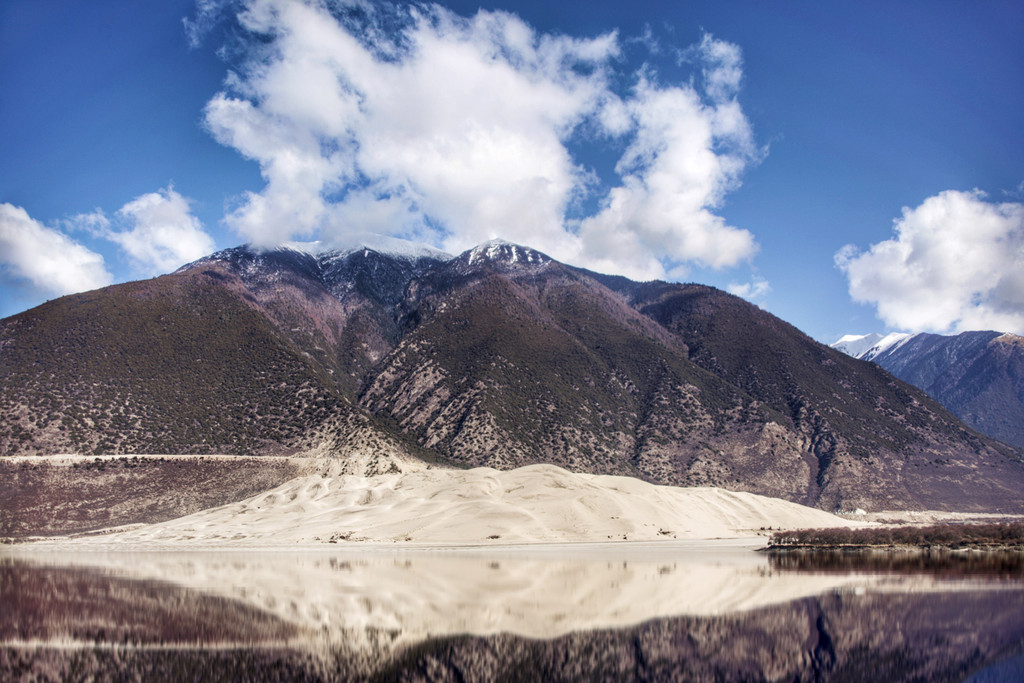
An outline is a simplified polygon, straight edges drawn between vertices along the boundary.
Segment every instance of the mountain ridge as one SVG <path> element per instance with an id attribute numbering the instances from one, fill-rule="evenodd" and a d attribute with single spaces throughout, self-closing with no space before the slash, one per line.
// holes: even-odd
<path id="1" fill-rule="evenodd" d="M 878 364 L 897 377 L 920 388 L 940 402 L 972 428 L 1019 448 L 1024 446 L 1024 337 L 996 331 L 970 331 L 951 336 L 924 333 L 889 335 L 855 357 Z M 841 340 L 832 346 L 839 348 Z"/>
<path id="2" fill-rule="evenodd" d="M 1 321 L 0 453 L 105 452 L 328 454 L 345 461 L 375 448 L 465 466 L 509 468 L 547 462 L 580 472 L 631 475 L 658 484 L 717 486 L 769 495 L 832 510 L 960 507 L 967 510 L 1024 508 L 1024 469 L 1019 452 L 971 432 L 928 396 L 877 368 L 820 345 L 787 323 L 730 294 L 703 285 L 632 281 L 568 266 L 527 247 L 496 240 L 449 258 L 402 258 L 365 248 L 315 255 L 292 248 L 260 251 L 244 247 L 223 250 L 165 276 L 64 298 Z"/>

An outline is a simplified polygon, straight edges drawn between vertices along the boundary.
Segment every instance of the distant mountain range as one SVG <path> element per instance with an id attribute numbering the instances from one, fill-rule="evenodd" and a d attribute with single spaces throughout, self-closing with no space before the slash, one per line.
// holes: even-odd
<path id="1" fill-rule="evenodd" d="M 832 346 L 858 358 L 876 363 L 897 377 L 924 390 L 974 429 L 1018 447 L 1024 447 L 1024 337 L 992 331 L 972 331 L 953 336 L 931 334 L 847 335 Z"/>
<path id="2" fill-rule="evenodd" d="M 774 496 L 827 509 L 1024 510 L 1024 466 L 1021 452 L 970 430 L 927 394 L 876 367 L 819 344 L 783 321 L 732 295 L 702 285 L 633 281 L 570 267 L 528 247 L 495 240 L 453 257 L 434 251 L 385 247 L 332 250 L 301 244 L 264 252 L 242 247 L 221 251 L 165 276 L 65 297 L 0 321 L 0 454 L 92 453 L 312 454 L 358 464 L 358 471 L 387 471 L 390 453 L 465 466 L 511 467 L 548 462 L 574 471 L 631 475 L 654 483 L 716 486 Z"/>

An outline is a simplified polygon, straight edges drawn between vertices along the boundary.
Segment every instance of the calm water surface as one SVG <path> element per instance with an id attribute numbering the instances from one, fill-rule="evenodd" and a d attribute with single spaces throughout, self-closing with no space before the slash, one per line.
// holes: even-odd
<path id="1" fill-rule="evenodd" d="M 1024 680 L 1024 554 L 935 557 L 900 555 L 794 555 L 772 558 L 745 548 L 690 543 L 619 546 L 552 546 L 543 548 L 398 550 L 348 549 L 296 552 L 75 552 L 8 550 L 0 554 L 0 680 L 572 680 L 997 681 Z"/>

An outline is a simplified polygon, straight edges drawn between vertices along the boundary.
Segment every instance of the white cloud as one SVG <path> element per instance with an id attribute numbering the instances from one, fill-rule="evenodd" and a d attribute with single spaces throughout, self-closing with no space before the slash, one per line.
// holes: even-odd
<path id="1" fill-rule="evenodd" d="M 950 332 L 987 329 L 1024 334 L 1024 203 L 989 203 L 981 191 L 970 192 L 946 191 L 927 199 L 917 208 L 904 208 L 902 216 L 894 222 L 894 238 L 873 245 L 864 253 L 852 245 L 845 246 L 835 256 L 836 265 L 848 276 L 850 294 L 856 301 L 874 304 L 879 317 L 891 327 L 913 331 Z"/>
<path id="2" fill-rule="evenodd" d="M 658 86 L 648 74 L 636 74 L 632 90 L 618 94 L 612 85 L 620 47 L 616 33 L 584 39 L 538 33 L 511 13 L 482 11 L 467 20 L 435 5 L 403 9 L 380 3 L 364 6 L 360 13 L 331 16 L 324 3 L 287 0 L 247 0 L 238 20 L 253 38 L 248 59 L 206 107 L 206 124 L 217 140 L 259 163 L 266 185 L 260 193 L 248 193 L 227 218 L 228 225 L 249 241 L 267 246 L 295 238 L 332 239 L 338 232 L 366 230 L 363 219 L 396 236 L 415 236 L 454 252 L 496 236 L 522 242 L 582 265 L 636 276 L 660 277 L 688 262 L 723 268 L 750 257 L 757 251 L 753 234 L 727 225 L 714 211 L 759 153 L 735 96 L 743 70 L 738 47 L 707 37 L 689 53 L 702 67 L 703 94 L 690 84 Z M 568 140 L 619 140 L 627 149 L 617 169 L 622 181 L 606 192 L 600 213 L 580 221 L 565 216 L 575 201 L 595 191 L 594 173 L 574 159 Z"/>
<path id="3" fill-rule="evenodd" d="M 139 196 L 124 205 L 109 218 L 101 208 L 60 221 L 60 225 L 66 232 L 82 231 L 94 238 L 106 240 L 117 245 L 136 275 L 148 277 L 170 272 L 187 263 L 212 253 L 215 249 L 214 240 L 205 231 L 199 219 L 192 215 L 190 201 L 170 186 Z"/>
<path id="4" fill-rule="evenodd" d="M 642 78 L 628 104 L 637 126 L 631 143 L 617 165 L 624 182 L 611 190 L 600 213 L 581 222 L 580 232 L 586 260 L 599 260 L 637 278 L 662 277 L 665 260 L 675 263 L 695 262 L 720 269 L 750 258 L 758 250 L 752 233 L 730 226 L 712 211 L 738 183 L 740 174 L 757 155 L 750 128 L 734 100 L 728 99 L 706 102 L 692 87 L 657 87 Z M 716 84 L 713 91 L 723 95 L 725 88 Z"/>
<path id="5" fill-rule="evenodd" d="M 211 253 L 215 247 L 213 240 L 203 229 L 198 219 L 191 215 L 188 200 L 169 187 L 136 198 L 117 211 L 111 219 L 100 209 L 59 221 L 55 227 L 48 227 L 33 218 L 22 208 L 6 203 L 0 204 L 0 268 L 15 278 L 26 281 L 41 294 L 62 295 L 94 289 L 112 284 L 115 279 L 107 269 L 103 256 L 70 237 L 67 233 L 79 231 L 94 239 L 102 239 L 115 243 L 127 257 L 137 275 L 150 276 L 168 272 L 186 263 Z"/>
<path id="6" fill-rule="evenodd" d="M 106 229 L 101 236 L 116 243 L 128 256 L 133 268 L 138 274 L 152 276 L 170 272 L 183 265 L 213 252 L 215 248 L 214 240 L 203 230 L 201 222 L 191 214 L 190 203 L 170 186 L 155 192 L 142 195 L 125 204 L 117 213 L 118 223 L 128 226 L 122 231 Z"/>
<path id="7" fill-rule="evenodd" d="M 110 221 L 101 209 L 96 209 L 94 212 L 74 215 L 70 218 L 59 221 L 58 225 L 65 231 L 83 231 L 95 238 L 97 237 L 102 238 L 110 231 Z"/>
<path id="8" fill-rule="evenodd" d="M 213 239 L 207 234 L 198 218 L 192 215 L 189 200 L 169 187 L 137 197 L 120 208 L 111 219 L 100 208 L 90 213 L 76 215 L 62 222 L 64 229 L 83 231 L 94 237 L 115 243 L 126 257 L 136 275 L 149 277 L 170 272 L 187 263 L 212 253 L 216 247 Z"/>
<path id="9" fill-rule="evenodd" d="M 732 294 L 748 300 L 756 300 L 764 296 L 771 291 L 770 283 L 762 278 L 755 276 L 750 282 L 744 283 L 731 282 L 726 288 L 728 292 Z"/>
<path id="10" fill-rule="evenodd" d="M 40 292 L 57 295 L 64 295 L 94 289 L 110 284 L 113 279 L 105 267 L 103 257 L 57 230 L 50 228 L 31 218 L 23 208 L 3 202 L 0 206 L 0 262 L 16 277 L 26 280 Z"/>
<path id="11" fill-rule="evenodd" d="M 742 56 L 739 46 L 715 39 L 706 33 L 700 43 L 686 52 L 684 59 L 695 61 L 703 65 L 703 73 L 705 81 L 705 87 L 711 99 L 716 102 L 727 102 L 737 96 L 742 78 Z"/>

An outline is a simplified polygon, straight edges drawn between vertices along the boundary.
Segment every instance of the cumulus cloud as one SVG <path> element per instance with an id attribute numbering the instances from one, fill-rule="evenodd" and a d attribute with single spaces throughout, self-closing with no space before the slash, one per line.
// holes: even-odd
<path id="1" fill-rule="evenodd" d="M 3 202 L 0 206 L 0 264 L 15 277 L 26 281 L 39 292 L 54 295 L 64 295 L 94 289 L 110 284 L 113 279 L 110 273 L 106 270 L 103 257 L 58 230 L 50 228 L 31 218 L 23 208 Z"/>
<path id="2" fill-rule="evenodd" d="M 927 199 L 919 207 L 903 209 L 902 216 L 894 222 L 894 236 L 863 251 L 852 245 L 844 246 L 835 256 L 835 262 L 848 278 L 850 295 L 857 301 L 874 304 L 880 318 L 893 328 L 942 333 L 987 329 L 1024 334 L 1024 203 L 991 203 L 981 191 L 946 191 Z"/>
<path id="3" fill-rule="evenodd" d="M 198 218 L 192 215 L 189 201 L 169 186 L 156 192 L 141 195 L 121 207 L 111 219 L 101 210 L 75 216 L 65 221 L 64 225 L 71 230 L 83 230 L 92 236 L 115 243 L 126 257 L 135 275 L 149 277 L 170 272 L 181 266 L 211 253 L 216 248 L 213 239 L 207 234 Z"/>
<path id="4" fill-rule="evenodd" d="M 189 202 L 170 186 L 156 192 L 144 194 L 125 204 L 117 213 L 117 222 L 126 226 L 123 230 L 106 230 L 104 237 L 116 243 L 128 256 L 133 268 L 138 274 L 150 276 L 170 272 L 181 266 L 211 253 L 215 248 L 214 241 L 204 230 L 200 221 L 192 214 Z"/>
<path id="5" fill-rule="evenodd" d="M 154 192 L 140 195 L 123 206 L 110 217 L 101 209 L 88 213 L 76 215 L 60 222 L 67 231 L 84 231 L 94 238 L 105 240 L 116 244 L 136 275 L 148 277 L 163 274 L 211 253 L 215 248 L 214 240 L 204 229 L 199 219 L 192 215 L 190 201 L 169 186 Z"/>
<path id="6" fill-rule="evenodd" d="M 206 106 L 205 121 L 214 138 L 260 164 L 266 187 L 245 195 L 226 219 L 229 226 L 253 244 L 269 246 L 294 238 L 338 239 L 343 232 L 366 230 L 355 221 L 367 220 L 391 235 L 420 238 L 453 252 L 497 236 L 527 243 L 564 260 L 635 276 L 660 277 L 691 262 L 721 268 L 749 258 L 757 251 L 753 234 L 727 225 L 714 211 L 760 153 L 736 98 L 742 73 L 740 49 L 708 36 L 686 53 L 700 68 L 700 83 L 660 84 L 650 70 L 631 75 L 632 86 L 619 93 L 620 43 L 615 32 L 584 39 L 539 33 L 511 13 L 482 11 L 466 19 L 438 6 L 397 7 L 381 3 L 366 4 L 351 12 L 347 4 L 280 0 L 246 0 L 237 18 L 249 39 L 247 57 Z M 599 139 L 625 149 L 609 189 L 573 156 L 570 143 Z M 570 219 L 566 215 L 585 198 L 602 200 L 597 215 Z"/>
<path id="7" fill-rule="evenodd" d="M 738 186 L 740 173 L 758 154 L 747 122 L 726 84 L 733 76 L 719 77 L 715 66 L 708 79 L 712 100 L 707 102 L 691 87 L 657 87 L 642 78 L 628 103 L 636 125 L 634 138 L 616 167 L 624 182 L 611 190 L 599 214 L 582 221 L 579 232 L 586 261 L 600 261 L 607 267 L 629 268 L 629 274 L 638 277 L 661 277 L 664 262 L 695 262 L 719 269 L 752 257 L 758 247 L 752 233 L 730 226 L 713 212 L 728 191 Z M 709 51 L 716 50 L 718 42 L 704 40 Z"/>

